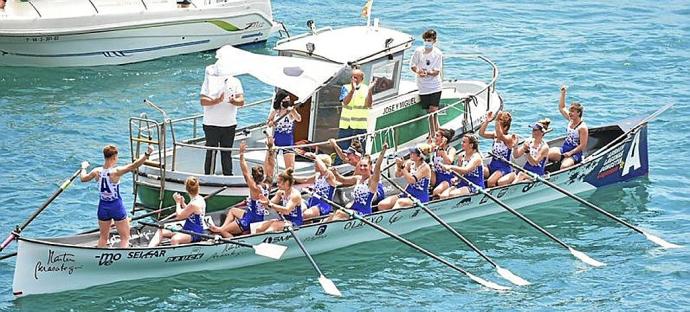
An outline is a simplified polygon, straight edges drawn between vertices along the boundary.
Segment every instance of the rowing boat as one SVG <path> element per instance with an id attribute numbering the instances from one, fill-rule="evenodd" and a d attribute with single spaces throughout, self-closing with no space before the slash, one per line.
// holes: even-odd
<path id="1" fill-rule="evenodd" d="M 359 66 L 365 74 L 365 82 L 373 87 L 373 106 L 367 119 L 368 133 L 365 150 L 375 156 L 385 140 L 394 150 L 403 150 L 425 140 L 429 132 L 427 111 L 421 107 L 416 82 L 403 79 L 402 72 L 407 70 L 405 52 L 412 47 L 413 39 L 411 35 L 383 27 L 353 26 L 335 29 L 326 27 L 279 41 L 276 46 L 279 56 L 259 55 L 225 46 L 217 52 L 218 62 L 232 72 L 252 76 L 269 85 L 287 90 L 296 95 L 302 104 L 297 107 L 303 121 L 295 124 L 295 142 L 308 142 L 294 146 L 299 149 L 318 148 L 321 152 L 332 153 L 327 139 L 338 137 L 338 122 L 342 105 L 338 99 L 341 85 L 349 83 L 352 67 Z M 137 206 L 150 210 L 174 204 L 171 197 L 174 192 L 184 193 L 184 180 L 191 175 L 199 177 L 201 194 L 208 194 L 224 186 L 229 187 L 207 203 L 207 211 L 223 209 L 246 198 L 248 191 L 242 175 L 226 176 L 215 173 L 205 174 L 203 158 L 207 150 L 234 150 L 238 149 L 206 147 L 201 127 L 202 115 L 170 120 L 164 110 L 154 107 L 164 115 L 163 121 L 141 116 L 129 118 L 132 159 L 138 158 L 140 151 L 147 144 L 156 144 L 157 151 L 139 170 L 134 181 L 135 201 Z M 495 113 L 503 107 L 503 102 L 495 87 L 499 72 L 497 66 L 484 56 L 471 54 L 454 54 L 468 68 L 484 69 L 491 80 L 485 81 L 473 79 L 444 81 L 438 118 L 441 127 L 455 130 L 456 136 L 451 142 L 457 141 L 463 133 L 478 129 L 482 119 L 489 111 Z M 244 156 L 251 165 L 263 163 L 266 124 L 262 122 L 237 130 L 234 146 L 239 146 L 239 142 L 246 141 L 251 151 Z M 294 168 L 297 175 L 310 174 L 314 166 L 311 161 L 298 157 Z M 236 151 L 233 155 L 233 168 L 239 168 Z M 283 170 L 282 157 L 278 157 L 277 170 Z M 218 156 L 215 168 L 220 172 L 221 164 Z M 298 72 L 299 76 L 286 73 L 287 69 Z M 341 46 L 357 46 L 357 49 L 342 49 Z M 352 168 L 345 164 L 339 170 L 346 171 Z M 271 100 L 254 102 L 259 106 Z M 237 113 L 242 115 L 251 104 Z M 341 138 L 348 141 L 352 138 Z"/>
<path id="2" fill-rule="evenodd" d="M 12 291 L 17 296 L 58 292 L 129 280 L 177 275 L 188 272 L 231 269 L 256 265 L 270 260 L 256 255 L 252 250 L 226 242 L 210 240 L 181 246 L 162 246 L 151 248 L 145 247 L 156 228 L 144 226 L 132 229 L 132 248 L 96 248 L 97 234 L 91 234 L 53 238 L 31 238 L 20 236 Z M 612 184 L 648 175 L 647 124 L 650 118 L 633 118 L 614 124 L 590 129 L 590 135 L 584 161 L 576 166 L 552 172 L 547 176 L 547 181 L 575 193 L 590 191 Z M 308 224 L 294 231 L 313 255 L 387 237 L 358 220 L 342 220 L 333 222 Z M 481 193 L 428 202 L 427 206 L 440 217 L 452 224 L 505 211 Z M 516 209 L 562 198 L 563 194 L 541 181 L 527 181 L 511 185 L 489 189 L 490 194 Z M 418 206 L 372 213 L 366 219 L 396 233 L 403 234 L 439 225 Z M 280 233 L 265 233 L 236 237 L 236 241 L 253 245 L 270 243 L 288 246 L 284 258 L 303 257 L 288 231 Z M 220 224 L 224 216 L 223 212 L 206 214 L 206 223 Z M 336 203 L 350 202 L 349 192 L 340 190 L 335 197 Z M 112 246 L 119 246 L 117 234 L 112 232 L 109 242 Z M 548 143 L 557 147 L 563 137 Z"/>

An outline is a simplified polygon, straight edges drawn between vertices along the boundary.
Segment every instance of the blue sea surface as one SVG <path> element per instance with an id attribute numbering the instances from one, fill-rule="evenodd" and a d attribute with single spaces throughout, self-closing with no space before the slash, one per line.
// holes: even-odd
<path id="1" fill-rule="evenodd" d="M 338 299 L 324 295 L 307 260 L 299 258 L 242 269 L 185 274 L 169 278 L 131 281 L 76 291 L 14 299 L 11 292 L 14 259 L 0 261 L 0 307 L 4 310 L 115 310 L 119 311 L 260 310 L 391 311 L 586 310 L 591 311 L 690 310 L 690 148 L 690 3 L 686 1 L 522 1 L 513 3 L 481 1 L 406 1 L 376 0 L 372 14 L 381 20 L 381 25 L 414 34 L 417 39 L 430 26 L 439 32 L 439 47 L 445 52 L 445 79 L 486 79 L 490 72 L 451 55 L 462 52 L 476 52 L 491 58 L 501 69 L 497 86 L 505 100 L 505 108 L 513 113 L 514 131 L 528 136 L 526 124 L 547 116 L 556 128 L 550 137 L 563 133 L 566 123 L 557 110 L 560 84 L 569 85 L 568 99 L 580 101 L 585 105 L 584 118 L 590 126 L 607 124 L 635 115 L 651 113 L 668 102 L 675 106 L 649 124 L 649 176 L 629 183 L 607 187 L 584 195 L 588 200 L 685 248 L 664 251 L 635 233 L 566 198 L 525 209 L 524 213 L 557 236 L 608 266 L 593 269 L 575 260 L 570 254 L 511 215 L 501 214 L 454 225 L 499 263 L 534 284 L 499 293 L 481 288 L 456 272 L 390 239 L 370 242 L 315 256 L 327 276 L 337 284 L 344 296 Z M 60 69 L 0 68 L 0 204 L 3 221 L 0 225 L 2 238 L 30 215 L 84 159 L 95 165 L 101 164 L 101 148 L 110 142 L 121 146 L 122 163 L 129 158 L 128 118 L 144 112 L 155 118 L 161 117 L 142 103 L 145 98 L 159 104 L 173 119 L 199 113 L 198 96 L 205 66 L 214 62 L 214 53 L 206 52 L 122 66 Z M 96 226 L 96 187 L 76 182 L 22 233 L 29 237 L 67 235 Z M 311 1 L 277 0 L 273 2 L 275 18 L 285 23 L 293 35 L 306 31 L 305 20 L 314 19 L 318 26 L 338 27 L 365 23 L 358 15 L 363 1 Z M 478 275 L 506 285 L 489 265 L 441 228 L 428 228 L 405 236 Z M 244 77 L 245 94 L 250 102 L 270 96 L 271 89 Z M 242 126 L 263 120 L 269 111 L 265 106 L 240 111 L 239 120 Z M 273 36 L 266 45 L 246 47 L 253 52 L 269 53 L 277 38 Z M 130 175 L 121 186 L 125 202 L 132 203 Z"/>

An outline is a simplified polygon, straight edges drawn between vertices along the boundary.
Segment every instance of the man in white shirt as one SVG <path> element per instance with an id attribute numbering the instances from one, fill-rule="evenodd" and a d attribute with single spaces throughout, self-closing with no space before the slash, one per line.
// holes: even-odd
<path id="1" fill-rule="evenodd" d="M 422 36 L 425 45 L 416 49 L 410 61 L 410 68 L 416 75 L 416 80 L 421 100 L 421 105 L 428 113 L 432 113 L 438 110 L 441 96 L 442 86 L 442 82 L 441 73 L 443 64 L 443 56 L 441 50 L 435 46 L 437 35 L 433 29 L 428 29 Z M 437 115 L 433 115 L 429 117 L 430 133 L 434 133 L 439 129 Z"/>
<path id="2" fill-rule="evenodd" d="M 207 146 L 232 148 L 234 141 L 235 131 L 237 124 L 236 118 L 237 108 L 245 104 L 241 82 L 236 78 L 222 72 L 218 66 L 214 64 L 206 67 L 205 76 L 200 95 L 200 103 L 204 110 L 203 125 Z M 232 175 L 232 164 L 231 151 L 221 151 L 221 159 L 223 175 Z M 206 175 L 211 174 L 216 152 L 215 150 L 207 150 L 205 160 L 204 171 Z"/>

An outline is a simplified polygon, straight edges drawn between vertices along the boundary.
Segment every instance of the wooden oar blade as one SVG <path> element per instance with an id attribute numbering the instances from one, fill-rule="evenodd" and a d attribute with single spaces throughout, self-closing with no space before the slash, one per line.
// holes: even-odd
<path id="1" fill-rule="evenodd" d="M 530 284 L 529 282 L 518 276 L 514 274 L 508 270 L 499 266 L 496 266 L 497 273 L 502 277 L 507 280 L 516 285 L 521 286 L 525 286 Z"/>
<path id="2" fill-rule="evenodd" d="M 262 244 L 254 245 L 253 247 L 255 251 L 255 254 L 277 260 L 280 260 L 288 247 L 280 245 L 268 243 L 260 243 Z"/>
<path id="3" fill-rule="evenodd" d="M 603 266 L 606 264 L 605 263 L 595 260 L 584 253 L 569 247 L 570 248 L 568 248 L 572 255 L 579 259 L 580 260 L 591 266 L 598 267 Z"/>
<path id="4" fill-rule="evenodd" d="M 643 231 L 643 235 L 649 240 L 655 243 L 663 248 L 668 249 L 676 248 L 680 248 L 683 246 L 670 243 L 668 242 L 659 237 Z"/>
<path id="5" fill-rule="evenodd" d="M 323 275 L 322 274 L 319 278 L 319 282 L 326 293 L 332 296 L 339 297 L 343 296 L 342 295 L 341 293 L 333 282 L 333 281 L 329 279 Z"/>
<path id="6" fill-rule="evenodd" d="M 490 281 L 484 280 L 484 279 L 474 275 L 470 273 L 466 273 L 466 274 L 469 278 L 485 287 L 496 290 L 503 291 L 510 290 L 510 288 L 505 286 L 500 285 Z"/>

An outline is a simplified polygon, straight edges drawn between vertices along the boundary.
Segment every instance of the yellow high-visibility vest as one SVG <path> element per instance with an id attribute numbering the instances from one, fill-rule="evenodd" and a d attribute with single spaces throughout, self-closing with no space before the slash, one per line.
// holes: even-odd
<path id="1" fill-rule="evenodd" d="M 366 100 L 369 90 L 368 85 L 362 84 L 359 89 L 355 91 L 348 105 L 343 105 L 339 123 L 339 128 L 344 129 L 350 128 L 353 129 L 367 129 L 368 108 L 366 106 Z M 349 93 L 352 86 L 348 84 L 344 86 Z"/>

